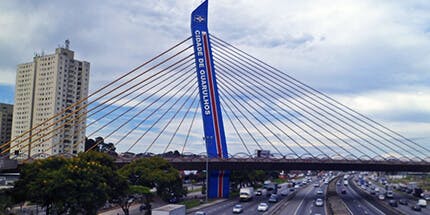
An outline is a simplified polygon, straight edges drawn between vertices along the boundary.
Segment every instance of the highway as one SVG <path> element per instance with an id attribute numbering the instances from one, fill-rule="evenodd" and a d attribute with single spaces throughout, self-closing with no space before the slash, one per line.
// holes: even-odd
<path id="1" fill-rule="evenodd" d="M 270 209 L 276 204 L 284 204 L 281 206 L 282 210 L 275 214 L 289 215 L 314 214 L 326 215 L 325 202 L 323 206 L 316 206 L 315 203 L 316 198 L 320 198 L 324 200 L 327 185 L 321 180 L 316 180 L 314 177 L 314 182 L 308 183 L 300 188 L 296 188 L 293 191 L 286 187 L 286 184 L 282 184 L 282 189 L 278 190 L 278 195 L 279 199 L 278 203 L 268 203 L 268 197 L 264 196 L 255 196 L 253 200 L 248 202 L 241 202 L 237 199 L 231 199 L 209 207 L 199 210 L 205 212 L 209 215 L 213 214 L 216 215 L 223 215 L 232 214 L 232 209 L 235 204 L 241 204 L 244 209 L 243 214 L 259 214 L 257 215 L 266 214 L 271 214 Z M 258 204 L 262 202 L 266 202 L 269 206 L 269 211 L 264 213 L 257 211 Z M 286 202 L 281 200 L 283 200 L 293 194 L 294 192 L 295 196 Z M 288 196 L 282 196 L 281 194 L 284 190 L 288 191 Z M 324 192 L 321 194 L 317 194 L 317 190 L 321 190 Z M 318 183 L 318 187 L 314 187 L 314 183 Z"/>
<path id="2" fill-rule="evenodd" d="M 324 200 L 325 191 L 326 185 L 322 184 L 322 185 L 318 187 L 314 187 L 313 184 L 308 184 L 297 192 L 294 198 L 290 200 L 283 206 L 283 210 L 278 214 L 284 215 L 288 215 L 321 214 L 321 215 L 325 214 L 325 201 L 323 206 L 316 206 L 315 203 L 316 198 L 320 198 Z M 323 190 L 323 194 L 316 194 L 318 189 Z"/>
<path id="3" fill-rule="evenodd" d="M 344 186 L 343 182 L 343 178 L 339 178 L 337 183 L 336 188 L 337 193 L 342 199 L 345 203 L 351 214 L 356 215 L 366 214 L 379 215 L 384 215 L 384 213 L 382 212 L 374 206 L 369 202 L 363 198 L 349 186 Z M 342 189 L 346 189 L 346 193 L 342 195 Z"/>
<path id="4" fill-rule="evenodd" d="M 281 206 L 282 210 L 276 214 L 284 215 L 288 215 L 317 214 L 324 215 L 326 214 L 325 205 L 325 200 L 323 206 L 316 206 L 314 201 L 318 198 L 324 199 L 325 194 L 326 196 L 326 187 L 328 186 L 321 181 L 319 181 L 307 184 L 299 188 L 298 187 L 294 197 L 286 202 L 282 202 L 278 204 L 284 204 Z M 202 210 L 208 214 L 225 215 L 223 214 L 232 214 L 232 209 L 235 204 L 241 204 L 244 208 L 243 214 L 263 214 L 263 213 L 257 211 L 257 207 L 260 202 L 267 202 L 268 198 L 266 197 L 256 197 L 253 201 L 249 202 L 242 202 L 240 203 L 236 200 L 229 200 L 225 202 L 206 208 Z M 269 209 L 275 205 L 268 202 L 269 206 Z M 317 194 L 318 189 L 324 192 L 321 194 Z M 318 187 L 314 187 L 314 183 L 318 183 Z M 278 194 L 279 197 L 281 197 L 280 202 L 284 198 Z M 287 194 L 292 196 L 292 191 Z M 266 212 L 265 214 L 270 214 L 270 212 Z"/>
<path id="5" fill-rule="evenodd" d="M 221 203 L 199 210 L 204 212 L 208 215 L 231 215 L 233 207 L 237 204 L 241 204 L 242 205 L 244 210 L 242 214 L 251 214 L 249 215 L 256 214 L 263 214 L 263 212 L 258 212 L 257 209 L 258 205 L 262 202 L 267 202 L 269 206 L 269 210 L 275 203 L 268 203 L 268 201 L 269 197 L 265 196 L 255 196 L 251 201 L 245 202 L 241 202 L 240 203 L 239 198 L 234 199 L 230 199 Z M 281 190 L 280 189 L 278 196 L 279 200 L 278 202 L 282 200 L 284 197 L 280 195 Z M 288 194 L 291 195 L 290 191 Z M 191 214 L 195 214 L 193 213 L 188 213 Z"/>
<path id="6" fill-rule="evenodd" d="M 419 215 L 426 214 L 430 215 L 430 207 L 422 208 L 421 207 L 421 211 L 415 211 L 411 209 L 411 206 L 417 203 L 417 200 L 412 197 L 412 195 L 404 193 L 399 191 L 395 191 L 394 193 L 394 197 L 392 198 L 387 198 L 384 200 L 378 200 L 380 201 L 384 201 L 388 204 L 389 200 L 393 199 L 398 201 L 401 199 L 405 199 L 408 203 L 408 205 L 404 205 L 398 204 L 398 207 L 393 208 L 404 214 L 413 215 Z M 379 194 L 385 194 L 386 192 L 385 188 L 376 183 L 377 182 L 372 181 L 372 185 L 368 187 L 365 188 L 367 189 L 361 188 L 361 189 L 370 194 L 371 188 L 373 185 L 375 188 L 379 188 Z"/>

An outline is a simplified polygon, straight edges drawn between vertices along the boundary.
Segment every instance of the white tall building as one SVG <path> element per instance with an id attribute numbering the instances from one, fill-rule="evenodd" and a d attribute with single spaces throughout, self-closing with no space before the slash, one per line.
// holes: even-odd
<path id="1" fill-rule="evenodd" d="M 19 64 L 17 69 L 14 110 L 13 114 L 12 139 L 23 134 L 31 128 L 37 126 L 68 107 L 72 104 L 88 96 L 88 90 L 90 63 L 85 61 L 79 61 L 74 59 L 74 52 L 69 49 L 69 42 L 67 39 L 65 48 L 57 48 L 54 54 L 44 55 L 36 55 L 32 62 Z M 84 150 L 86 114 L 86 108 L 74 113 L 70 117 L 59 122 L 55 126 L 47 127 L 53 122 L 87 104 L 86 101 L 46 123 L 42 126 L 24 135 L 13 142 L 10 153 L 10 158 L 26 159 L 30 157 L 35 158 L 41 158 L 60 153 L 65 153 L 76 154 Z"/>

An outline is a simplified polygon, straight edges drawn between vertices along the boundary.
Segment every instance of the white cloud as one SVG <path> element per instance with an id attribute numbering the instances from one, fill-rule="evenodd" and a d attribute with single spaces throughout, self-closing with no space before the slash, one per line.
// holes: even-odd
<path id="1" fill-rule="evenodd" d="M 395 116 L 418 113 L 416 114 L 425 114 L 430 115 L 430 103 L 426 101 L 430 101 L 430 88 L 426 87 L 414 87 L 413 89 L 409 88 L 404 88 L 388 90 L 382 90 L 366 92 L 354 94 L 349 94 L 335 95 L 334 97 L 338 100 L 348 105 L 352 108 L 364 114 L 378 117 L 379 116 L 382 118 L 391 116 L 395 119 Z M 430 121 L 427 119 L 410 118 L 409 120 L 413 122 L 419 120 Z M 403 120 L 408 121 L 408 118 Z"/>

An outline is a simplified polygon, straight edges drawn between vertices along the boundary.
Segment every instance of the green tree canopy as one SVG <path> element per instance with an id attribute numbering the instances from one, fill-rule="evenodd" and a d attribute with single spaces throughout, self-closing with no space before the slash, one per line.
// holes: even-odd
<path id="1" fill-rule="evenodd" d="M 182 185 L 182 181 L 179 174 L 179 171 L 175 169 L 165 160 L 161 158 L 154 157 L 150 158 L 143 158 L 136 160 L 125 166 L 119 170 L 120 175 L 126 177 L 129 182 L 133 185 L 139 185 L 152 188 L 155 187 L 157 190 L 157 194 L 164 200 L 169 200 L 172 196 L 179 197 L 186 195 L 186 191 L 184 189 Z"/>
<path id="2" fill-rule="evenodd" d="M 20 178 L 16 183 L 14 190 L 15 195 L 15 199 L 29 201 L 36 203 L 46 208 L 47 214 L 53 213 L 58 214 L 68 213 L 73 214 L 81 213 L 86 214 L 96 214 L 98 208 L 104 205 L 107 200 L 113 195 L 116 184 L 120 179 L 114 168 L 113 160 L 106 155 L 95 152 L 83 153 L 77 157 L 68 159 L 59 157 L 51 157 L 43 160 L 39 160 L 23 165 Z"/>

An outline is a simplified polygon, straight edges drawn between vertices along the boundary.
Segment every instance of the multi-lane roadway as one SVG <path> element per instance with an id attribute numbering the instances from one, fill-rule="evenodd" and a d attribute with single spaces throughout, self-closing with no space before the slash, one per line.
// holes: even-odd
<path id="1" fill-rule="evenodd" d="M 282 207 L 282 211 L 277 214 L 284 215 L 292 215 L 313 214 L 319 214 L 323 215 L 327 213 L 325 207 L 326 205 L 324 195 L 325 197 L 327 184 L 323 183 L 324 182 L 318 180 L 311 183 L 298 190 L 294 198 L 285 203 Z M 316 206 L 316 201 L 319 197 L 324 203 L 321 205 Z"/>
<path id="2" fill-rule="evenodd" d="M 215 205 L 200 210 L 209 215 L 213 214 L 220 215 L 232 214 L 233 205 L 240 204 L 243 206 L 243 214 L 274 214 L 273 209 L 277 204 L 283 204 L 278 206 L 281 208 L 275 214 L 288 215 L 315 214 L 326 215 L 326 205 L 324 197 L 326 193 L 327 184 L 322 180 L 317 180 L 314 178 L 313 182 L 308 182 L 304 185 L 294 188 L 287 188 L 286 184 L 281 185 L 282 189 L 278 190 L 278 203 L 270 203 L 268 201 L 269 197 L 265 196 L 255 196 L 252 201 L 245 202 L 241 202 L 237 199 L 231 199 Z M 262 212 L 257 211 L 258 205 L 263 202 L 268 203 L 269 207 L 268 211 Z M 323 201 L 323 205 L 316 206 L 315 200 L 319 198 Z M 298 184 L 302 184 L 301 180 Z M 284 195 L 280 194 L 284 193 Z"/>
<path id="3" fill-rule="evenodd" d="M 377 200 L 379 201 L 383 201 L 388 205 L 390 200 L 393 200 L 397 202 L 397 207 L 392 208 L 398 211 L 402 214 L 415 215 L 419 215 L 426 214 L 430 215 L 430 208 L 428 207 L 421 207 L 421 211 L 416 211 L 411 209 L 411 206 L 417 204 L 417 199 L 408 194 L 398 191 L 393 190 L 393 194 L 394 194 L 392 198 L 386 198 L 383 200 Z M 368 193 L 369 195 L 373 195 L 377 196 L 382 195 L 387 196 L 385 195 L 387 191 L 384 186 L 379 185 L 379 184 L 374 181 L 373 182 L 370 186 L 363 186 L 359 188 Z M 400 200 L 406 201 L 408 205 L 401 204 L 400 205 Z"/>
<path id="4" fill-rule="evenodd" d="M 250 201 L 245 202 L 241 202 L 240 203 L 239 198 L 235 199 L 230 199 L 225 201 L 218 204 L 207 207 L 200 210 L 198 210 L 204 212 L 208 215 L 228 215 L 232 214 L 233 207 L 237 204 L 238 204 L 242 205 L 243 209 L 243 214 L 261 214 L 264 212 L 258 212 L 257 209 L 258 205 L 263 202 L 267 203 L 269 205 L 269 209 L 278 203 L 268 203 L 269 197 L 265 195 L 263 196 L 254 196 L 254 198 Z M 285 198 L 285 197 L 279 194 L 278 195 L 278 202 Z M 289 196 L 292 193 L 288 193 Z M 193 214 L 195 213 L 191 213 L 189 214 Z"/>
<path id="5" fill-rule="evenodd" d="M 243 207 L 243 214 L 259 214 L 264 215 L 268 214 L 281 215 L 323 215 L 327 214 L 326 198 L 328 183 L 328 179 L 317 179 L 315 176 L 312 181 L 298 188 L 297 187 L 292 191 L 283 184 L 282 189 L 278 191 L 279 202 L 275 203 L 268 203 L 268 201 L 269 197 L 265 196 L 255 196 L 253 200 L 248 202 L 239 202 L 239 199 L 230 199 L 218 204 L 202 209 L 207 215 L 215 214 L 220 215 L 233 214 L 232 210 L 235 204 L 241 204 Z M 370 186 L 366 188 L 355 183 L 354 176 L 347 178 L 348 185 L 344 185 L 344 178 L 340 177 L 333 179 L 336 184 L 336 193 L 343 201 L 350 214 L 355 215 L 382 215 L 387 214 L 386 208 L 381 208 L 381 202 L 385 200 L 384 207 L 389 207 L 388 201 L 392 199 L 396 200 L 397 202 L 401 199 L 407 199 L 408 205 L 397 204 L 399 206 L 392 208 L 398 211 L 398 214 L 412 214 L 410 215 L 430 214 L 430 208 L 424 208 L 419 212 L 411 209 L 411 205 L 418 202 L 409 195 L 395 191 L 394 197 L 389 199 L 381 200 L 364 197 L 360 189 L 370 194 Z M 262 201 L 269 204 L 269 210 L 265 212 L 261 212 L 257 211 L 257 207 Z M 379 187 L 379 193 L 383 194 L 387 191 L 381 186 L 374 184 L 374 189 Z M 323 205 L 316 204 L 316 199 L 322 199 Z M 288 190 L 288 195 L 281 196 L 281 192 L 287 190 Z M 355 186 L 351 186 L 353 182 Z"/>
<path id="6" fill-rule="evenodd" d="M 358 215 L 362 214 L 364 215 L 368 214 L 377 215 L 382 215 L 386 214 L 384 213 L 377 208 L 359 194 L 349 185 L 345 186 L 343 182 L 343 178 L 339 178 L 336 183 L 336 191 L 338 195 L 339 195 L 346 205 L 350 213 L 354 215 Z"/>

